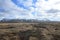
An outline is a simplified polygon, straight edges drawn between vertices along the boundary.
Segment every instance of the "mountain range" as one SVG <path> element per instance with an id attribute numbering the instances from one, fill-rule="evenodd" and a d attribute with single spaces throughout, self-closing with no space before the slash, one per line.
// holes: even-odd
<path id="1" fill-rule="evenodd" d="M 3 18 L 5 19 L 0 20 L 0 23 L 14 23 L 25 22 L 45 22 L 43 21 L 47 22 L 50 22 L 50 20 L 44 19 L 46 20 L 42 20 L 32 19 L 7 19 Z"/>

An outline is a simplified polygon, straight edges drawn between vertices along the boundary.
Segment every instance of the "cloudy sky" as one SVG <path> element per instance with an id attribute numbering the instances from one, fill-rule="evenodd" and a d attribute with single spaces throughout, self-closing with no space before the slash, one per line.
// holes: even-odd
<path id="1" fill-rule="evenodd" d="M 10 19 L 32 19 L 45 20 L 56 21 L 60 21 L 60 0 L 0 0 L 0 20 L 5 18 Z"/>

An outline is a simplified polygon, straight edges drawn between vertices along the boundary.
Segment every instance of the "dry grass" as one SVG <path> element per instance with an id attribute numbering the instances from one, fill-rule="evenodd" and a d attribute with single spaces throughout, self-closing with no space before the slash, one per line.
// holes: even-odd
<path id="1" fill-rule="evenodd" d="M 46 22 L 42 23 L 43 22 L 39 23 L 0 23 L 0 40 L 21 40 L 21 35 L 24 37 L 22 40 L 29 40 L 27 39 L 32 40 L 60 40 L 60 23 L 59 22 L 53 23 L 54 22 L 50 23 Z"/>

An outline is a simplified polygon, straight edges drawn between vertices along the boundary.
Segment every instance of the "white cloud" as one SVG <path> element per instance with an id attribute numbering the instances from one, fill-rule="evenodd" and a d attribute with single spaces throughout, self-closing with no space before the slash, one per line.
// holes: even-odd
<path id="1" fill-rule="evenodd" d="M 23 17 L 23 18 L 32 18 L 32 16 L 31 13 L 34 9 L 32 7 L 30 7 L 31 9 L 30 11 L 16 6 L 13 2 L 11 2 L 11 0 L 5 0 L 4 3 L 3 3 L 3 0 L 1 0 L 1 4 L 3 4 L 1 5 L 5 10 L 8 10 L 9 12 L 7 12 L 8 15 L 5 15 L 5 16 L 3 15 L 6 19 L 8 17 L 14 18 L 15 17 L 15 18 L 20 18 Z M 20 15 L 21 14 L 23 13 L 23 14 L 26 14 L 26 15 L 24 15 L 24 17 Z M 13 17 L 10 16 L 13 15 Z M 27 4 L 29 4 L 29 2 Z M 26 3 L 25 6 L 26 6 Z M 33 10 L 31 11 L 31 10 Z M 2 5 L 3 5 L 3 6 Z M 4 14 L 4 13 L 3 13 Z"/>
<path id="2" fill-rule="evenodd" d="M 58 14 L 59 13 L 59 11 L 57 11 L 57 10 L 60 10 L 60 3 L 59 4 L 55 4 L 60 1 L 60 0 L 48 0 L 47 2 L 43 0 L 41 0 L 40 2 L 38 1 L 36 4 L 37 5 L 37 12 L 41 12 L 38 14 L 43 15 L 40 18 L 45 18 L 51 20 L 51 21 L 55 21 L 55 20 L 57 21 L 60 20 L 59 18 L 60 18 L 58 15 L 60 15 L 60 14 Z M 55 9 L 56 10 L 56 12 L 53 13 L 46 13 L 46 10 Z M 54 10 L 53 10 L 54 11 Z M 57 12 L 57 13 L 56 13 Z M 54 13 L 55 13 L 55 14 Z M 57 14 L 57 15 L 56 14 Z M 44 20 L 44 19 L 43 20 Z"/>
<path id="3" fill-rule="evenodd" d="M 45 0 L 37 0 L 36 4 L 32 4 L 32 0 L 27 0 L 28 1 L 18 0 L 18 2 L 22 2 L 24 4 L 24 6 L 27 6 L 29 8 L 29 10 L 26 10 L 26 9 L 17 6 L 17 5 L 15 5 L 11 0 L 0 0 L 0 7 L 1 7 L 7 11 L 6 13 L 5 12 L 2 12 L 2 14 L 0 13 L 2 15 L 2 17 L 0 17 L 1 20 L 2 18 L 25 18 L 25 19 L 41 19 L 41 20 L 48 19 L 48 20 L 56 20 L 57 19 L 57 21 L 60 20 L 60 12 L 57 11 L 57 13 L 54 12 L 54 13 L 50 13 L 49 12 L 47 13 L 46 10 L 50 10 L 50 9 L 56 9 L 56 10 L 60 10 L 60 3 L 59 2 L 60 2 L 60 0 L 48 0 L 48 1 L 45 1 Z M 35 15 L 32 14 L 32 12 L 35 12 Z M 32 5 L 34 5 L 36 8 L 32 7 Z M 18 4 L 19 4 L 19 3 Z M 3 15 L 4 14 L 4 15 Z"/>

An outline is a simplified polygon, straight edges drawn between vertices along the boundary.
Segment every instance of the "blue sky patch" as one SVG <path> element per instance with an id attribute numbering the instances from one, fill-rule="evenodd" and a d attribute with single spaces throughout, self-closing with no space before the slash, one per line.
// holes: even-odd
<path id="1" fill-rule="evenodd" d="M 49 0 L 44 0 L 47 1 Z"/>
<path id="2" fill-rule="evenodd" d="M 21 2 L 20 4 L 17 0 L 12 0 L 13 3 L 17 5 L 17 6 L 25 9 L 30 9 L 26 6 L 23 6 L 25 5 Z M 26 1 L 28 0 L 24 0 L 22 1 Z"/>
<path id="3" fill-rule="evenodd" d="M 38 0 L 33 0 L 32 2 L 34 5 L 37 1 Z"/>

